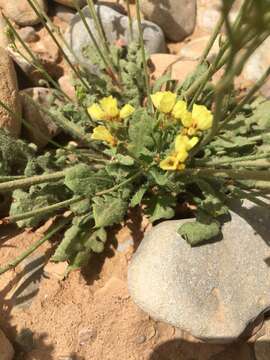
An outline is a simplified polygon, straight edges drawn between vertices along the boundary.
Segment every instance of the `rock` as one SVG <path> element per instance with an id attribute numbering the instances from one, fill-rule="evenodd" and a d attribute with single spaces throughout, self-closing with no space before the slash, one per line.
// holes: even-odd
<path id="1" fill-rule="evenodd" d="M 18 91 L 17 77 L 13 63 L 7 52 L 5 48 L 7 44 L 7 40 L 3 34 L 5 25 L 3 20 L 0 15 L 0 79 L 1 77 L 0 86 L 0 100 L 6 105 L 17 115 L 16 118 L 10 114 L 0 106 L 0 128 L 6 129 L 11 135 L 15 137 L 19 137 L 21 128 L 21 109 L 19 96 Z"/>
<path id="2" fill-rule="evenodd" d="M 270 276 L 269 260 L 269 224 L 270 212 L 257 206 L 247 207 L 234 206 L 234 211 L 231 211 L 231 221 L 225 223 L 222 228 L 223 240 L 206 244 L 193 248 L 176 233 L 179 226 L 186 222 L 185 220 L 167 221 L 155 226 L 146 236 L 139 247 L 129 267 L 128 276 L 128 284 L 130 293 L 135 303 L 154 318 L 160 320 L 187 331 L 196 337 L 211 342 L 225 343 L 236 340 L 240 335 L 244 335 L 255 319 L 269 308 Z"/>
<path id="3" fill-rule="evenodd" d="M 194 70 L 197 65 L 196 61 L 185 60 L 181 60 L 180 56 L 175 55 L 171 54 L 151 54 L 151 60 L 153 64 L 154 71 L 151 75 L 153 79 L 157 79 L 164 74 L 164 72 L 168 69 L 171 64 L 172 66 L 172 74 L 171 76 L 173 80 L 181 81 L 185 80 L 186 76 Z"/>
<path id="4" fill-rule="evenodd" d="M 78 338 L 78 342 L 80 346 L 93 343 L 96 340 L 97 336 L 97 330 L 94 328 L 85 328 L 81 330 L 80 330 Z"/>
<path id="5" fill-rule="evenodd" d="M 75 0 L 53 0 L 57 3 L 68 6 L 68 7 L 75 8 L 74 1 Z M 86 5 L 86 0 L 79 0 L 77 1 L 79 6 L 81 7 L 85 5 Z"/>
<path id="6" fill-rule="evenodd" d="M 59 131 L 59 129 L 53 122 L 50 117 L 41 112 L 36 105 L 31 102 L 28 97 L 29 96 L 36 102 L 43 106 L 47 107 L 50 105 L 51 99 L 53 95 L 53 90 L 45 88 L 38 87 L 22 90 L 20 93 L 22 101 L 23 111 L 23 116 L 25 120 L 32 128 L 25 128 L 25 136 L 29 141 L 34 143 L 40 148 L 46 146 L 49 140 L 53 138 Z"/>
<path id="7" fill-rule="evenodd" d="M 143 0 L 141 4 L 141 9 L 146 18 L 160 26 L 163 30 L 166 36 L 169 40 L 176 41 L 182 41 L 186 37 L 192 34 L 195 26 L 196 18 L 196 0 L 171 0 L 163 1 Z"/>
<path id="8" fill-rule="evenodd" d="M 254 348 L 255 356 L 256 356 L 256 360 L 269 360 L 270 354 L 270 342 L 269 335 L 265 335 L 261 337 L 255 342 Z"/>
<path id="9" fill-rule="evenodd" d="M 60 4 L 59 4 L 55 6 L 55 14 L 58 18 L 67 23 L 69 23 L 72 19 L 75 13 L 76 12 L 72 9 L 67 7 Z"/>
<path id="10" fill-rule="evenodd" d="M 211 36 L 204 36 L 195 39 L 189 42 L 181 48 L 178 55 L 182 57 L 186 60 L 190 60 L 195 61 L 199 60 L 209 41 L 210 37 Z M 216 40 L 208 56 L 208 61 L 212 61 L 217 54 L 219 50 L 219 47 L 218 40 Z"/>
<path id="11" fill-rule="evenodd" d="M 30 5 L 27 0 L 19 0 L 21 1 L 13 0 L 0 0 L 0 7 L 2 7 L 7 17 L 8 17 L 12 20 L 19 25 L 24 26 L 37 24 L 41 21 L 39 17 L 34 11 Z M 42 8 L 45 12 L 47 8 L 45 0 L 37 0 L 38 5 Z"/>
<path id="12" fill-rule="evenodd" d="M 14 351 L 13 347 L 3 332 L 0 329 L 0 344 L 1 356 L 1 360 L 12 360 L 14 356 Z"/>
<path id="13" fill-rule="evenodd" d="M 23 41 L 28 42 L 34 42 L 38 40 L 39 38 L 39 37 L 34 28 L 30 26 L 26 26 L 18 30 L 18 32 Z"/>
<path id="14" fill-rule="evenodd" d="M 127 43 L 130 39 L 128 17 L 108 6 L 102 5 L 95 6 L 96 7 L 109 43 L 114 43 L 118 40 L 123 40 Z M 89 60 L 83 52 L 88 46 L 92 44 L 91 40 L 83 22 L 78 14 L 76 14 L 71 21 L 70 26 L 65 35 L 67 41 L 77 56 L 81 64 L 91 70 L 93 70 Z M 163 33 L 159 26 L 148 21 L 143 21 L 143 32 L 146 48 L 150 54 L 166 52 L 166 46 Z M 89 12 L 88 7 L 84 7 L 83 11 L 91 30 L 98 40 L 98 43 L 100 43 L 94 24 Z M 135 37 L 138 36 L 137 22 L 133 23 Z"/>
<path id="15" fill-rule="evenodd" d="M 63 91 L 65 93 L 72 99 L 75 100 L 76 98 L 76 94 L 74 86 L 72 85 L 72 81 L 69 75 L 63 75 L 63 76 L 59 78 L 58 82 L 60 86 L 60 87 Z"/>
<path id="16" fill-rule="evenodd" d="M 53 279 L 53 278 L 59 280 L 63 280 L 67 273 L 68 265 L 68 263 L 66 262 L 52 263 L 54 262 L 49 262 L 45 265 L 44 270 L 44 272 L 45 276 L 46 276 Z"/>

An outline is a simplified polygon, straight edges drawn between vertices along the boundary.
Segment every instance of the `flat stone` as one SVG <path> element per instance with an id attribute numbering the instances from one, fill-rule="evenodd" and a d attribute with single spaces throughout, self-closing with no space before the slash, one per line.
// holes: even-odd
<path id="1" fill-rule="evenodd" d="M 195 26 L 196 20 L 196 0 L 167 0 L 163 1 L 143 0 L 141 3 L 141 9 L 146 18 L 158 25 L 162 28 L 166 36 L 169 40 L 176 41 L 182 41 L 186 37 L 192 34 Z"/>
<path id="2" fill-rule="evenodd" d="M 37 24 L 40 22 L 40 18 L 35 12 L 30 5 L 27 0 L 0 0 L 0 7 L 2 7 L 7 17 L 8 17 L 12 20 L 19 25 L 24 26 Z M 44 11 L 46 11 L 47 7 L 47 5 L 46 0 L 37 0 L 37 2 L 40 8 Z"/>
<path id="3" fill-rule="evenodd" d="M 122 14 L 111 7 L 103 5 L 96 5 L 96 10 L 98 13 L 100 18 L 107 38 L 109 43 L 113 44 L 117 41 L 122 41 L 127 44 L 130 40 L 129 25 L 129 21 L 127 16 Z M 71 47 L 82 65 L 91 70 L 93 70 L 89 59 L 84 53 L 88 46 L 92 46 L 92 42 L 83 22 L 77 13 L 72 19 L 70 25 L 65 34 L 65 37 L 68 43 Z M 146 48 L 150 54 L 155 53 L 161 53 L 166 52 L 166 46 L 163 32 L 159 26 L 149 21 L 142 21 L 143 31 L 143 35 Z M 86 7 L 82 10 L 89 26 L 98 43 L 100 42 L 94 23 L 90 15 L 88 7 Z M 134 38 L 138 37 L 138 30 L 136 21 L 133 22 Z M 72 54 L 69 55 L 72 59 Z"/>
<path id="4" fill-rule="evenodd" d="M 1 350 L 0 359 L 3 360 L 12 360 L 14 356 L 14 351 L 13 347 L 10 342 L 5 335 L 1 329 L 0 330 L 0 352 Z"/>
<path id="5" fill-rule="evenodd" d="M 73 8 L 75 8 L 74 1 L 75 0 L 53 0 L 57 3 Z M 82 6 L 86 5 L 86 0 L 78 0 L 77 2 L 80 7 L 82 7 Z"/>
<path id="6" fill-rule="evenodd" d="M 191 60 L 195 61 L 199 60 L 202 55 L 204 50 L 209 42 L 210 36 L 204 36 L 195 39 L 189 42 L 181 48 L 178 55 L 182 57 L 185 60 Z M 207 59 L 211 62 L 215 57 L 217 54 L 219 50 L 218 40 L 216 40 L 211 50 L 210 51 Z"/>
<path id="7" fill-rule="evenodd" d="M 177 234 L 177 228 L 188 220 L 166 221 L 154 227 L 145 237 L 138 249 L 129 267 L 128 278 L 129 290 L 134 302 L 155 319 L 163 321 L 189 332 L 196 337 L 211 342 L 223 343 L 233 341 L 240 337 L 249 328 L 256 318 L 268 309 L 270 305 L 270 270 L 269 266 L 270 250 L 269 244 L 270 240 L 269 229 L 270 211 L 253 205 L 242 207 L 234 205 L 234 211 L 231 211 L 231 221 L 224 223 L 222 230 L 223 234 L 222 240 L 196 247 L 192 247 Z"/>
<path id="8" fill-rule="evenodd" d="M 74 17 L 75 11 L 73 9 L 60 4 L 57 4 L 55 7 L 55 13 L 58 18 L 65 22 L 69 23 L 72 19 Z"/>
<path id="9" fill-rule="evenodd" d="M 30 26 L 26 26 L 18 30 L 18 32 L 22 40 L 26 42 L 34 42 L 38 40 L 39 38 L 39 37 L 34 28 Z"/>

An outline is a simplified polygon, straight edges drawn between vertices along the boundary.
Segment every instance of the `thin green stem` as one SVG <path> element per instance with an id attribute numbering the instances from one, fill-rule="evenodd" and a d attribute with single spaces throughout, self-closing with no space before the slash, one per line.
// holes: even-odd
<path id="1" fill-rule="evenodd" d="M 62 55 L 72 70 L 84 86 L 88 91 L 91 91 L 91 89 L 88 84 L 81 75 L 80 73 L 72 63 L 71 61 L 63 49 L 63 48 L 54 34 L 42 16 L 36 8 L 33 3 L 33 0 L 26 0 L 39 18 L 41 22 L 46 29 L 49 34 L 56 45 L 60 51 Z"/>
<path id="2" fill-rule="evenodd" d="M 212 33 L 208 43 L 200 59 L 199 64 L 203 64 L 206 60 L 217 38 L 219 34 L 224 23 L 224 15 L 221 15 L 221 16 L 214 29 Z"/>
<path id="3" fill-rule="evenodd" d="M 243 107 L 243 106 L 247 104 L 257 92 L 264 84 L 267 79 L 270 75 L 270 67 L 269 67 L 262 76 L 254 85 L 247 94 L 237 105 L 232 111 L 219 126 L 219 130 L 220 130 L 225 127 L 228 122 L 232 120 L 235 116 Z"/>
<path id="4" fill-rule="evenodd" d="M 16 267 L 25 259 L 30 255 L 35 252 L 38 248 L 60 231 L 69 223 L 70 219 L 68 218 L 66 219 L 62 219 L 62 221 L 58 224 L 54 226 L 53 227 L 47 234 L 40 239 L 34 243 L 25 251 L 20 255 L 6 265 L 0 268 L 0 275 L 1 275 L 10 270 L 15 268 Z"/>
<path id="5" fill-rule="evenodd" d="M 131 14 L 130 4 L 130 0 L 126 0 L 127 5 L 127 9 L 129 22 L 129 29 L 131 40 L 132 42 L 134 39 L 133 26 L 133 22 Z"/>
<path id="6" fill-rule="evenodd" d="M 28 177 L 11 181 L 0 183 L 0 192 L 12 191 L 16 189 L 21 188 L 29 187 L 33 185 L 41 184 L 42 183 L 55 182 L 55 181 L 63 179 L 65 176 L 65 171 L 60 171 L 52 173 L 41 175 L 37 175 L 30 177 Z"/>
<path id="7" fill-rule="evenodd" d="M 205 162 L 201 160 L 197 160 L 195 161 L 195 165 L 215 166 L 218 165 L 229 165 L 232 163 L 241 163 L 241 162 L 257 160 L 262 159 L 269 159 L 270 157 L 270 153 L 268 154 L 261 154 L 245 156 L 240 157 L 236 158 L 220 159 L 213 161 L 207 161 Z"/>
<path id="8" fill-rule="evenodd" d="M 136 8 L 136 12 L 137 22 L 139 34 L 139 39 L 142 57 L 143 62 L 143 66 L 145 82 L 146 91 L 147 95 L 148 106 L 152 111 L 151 92 L 150 81 L 148 71 L 146 56 L 144 42 L 143 35 L 143 31 L 141 19 L 140 9 L 140 5 L 139 0 L 135 0 Z"/>
<path id="9" fill-rule="evenodd" d="M 33 217 L 34 216 L 50 213 L 57 210 L 67 208 L 68 206 L 78 202 L 84 199 L 84 197 L 82 196 L 77 196 L 77 197 L 70 199 L 51 205 L 38 209 L 26 212 L 25 213 L 7 217 L 3 219 L 1 219 L 5 222 L 15 222 Z"/>
<path id="10" fill-rule="evenodd" d="M 8 25 L 12 31 L 15 37 L 19 42 L 33 61 L 33 66 L 45 76 L 48 82 L 52 84 L 68 101 L 72 101 L 70 97 L 63 91 L 59 85 L 50 75 L 42 64 L 38 59 L 32 52 L 22 39 L 19 34 L 14 27 L 7 17 L 2 13 L 2 15 Z M 17 50 L 23 58 L 29 62 L 29 60 L 22 54 Z"/>
<path id="11" fill-rule="evenodd" d="M 225 169 L 221 169 L 203 168 L 199 168 L 195 169 L 191 168 L 190 169 L 186 169 L 181 171 L 182 176 L 183 175 L 194 176 L 200 177 L 201 176 L 213 176 L 223 178 L 229 178 L 243 180 L 247 180 L 245 179 L 252 180 L 265 181 L 270 182 L 270 172 L 265 170 L 261 170 L 257 171 L 253 170 L 247 170 Z"/>

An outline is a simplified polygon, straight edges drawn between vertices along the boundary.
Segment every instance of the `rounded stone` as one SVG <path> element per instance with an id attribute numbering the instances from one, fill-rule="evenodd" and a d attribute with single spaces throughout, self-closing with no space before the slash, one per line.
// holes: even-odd
<path id="1" fill-rule="evenodd" d="M 155 319 L 160 320 L 187 331 L 196 337 L 212 342 L 223 343 L 233 341 L 240 337 L 256 318 L 270 307 L 270 269 L 267 261 L 270 255 L 269 241 L 270 243 L 269 227 L 270 211 L 254 207 L 237 208 L 231 212 L 231 220 L 224 223 L 222 230 L 223 236 L 222 240 L 196 247 L 192 247 L 177 233 L 177 229 L 188 220 L 166 221 L 156 226 L 148 232 L 138 249 L 129 267 L 128 277 L 129 291 L 135 303 Z"/>
<path id="2" fill-rule="evenodd" d="M 106 5 L 96 5 L 96 10 L 99 15 L 107 40 L 110 44 L 114 44 L 118 41 L 122 41 L 127 44 L 131 40 L 129 29 L 129 21 L 127 16 Z M 92 42 L 88 32 L 79 14 L 76 14 L 71 20 L 69 29 L 65 32 L 65 38 L 82 65 L 92 70 L 89 58 L 85 54 L 88 50 L 91 51 Z M 150 54 L 155 53 L 161 53 L 166 52 L 166 46 L 163 32 L 159 26 L 149 21 L 143 21 L 142 23 L 144 40 L 146 49 Z M 99 45 L 100 43 L 99 36 L 98 36 L 94 22 L 90 15 L 88 7 L 85 7 L 82 11 L 90 28 Z M 133 21 L 134 38 L 138 38 L 138 27 L 136 21 Z M 69 55 L 72 59 L 72 54 Z"/>
<path id="3" fill-rule="evenodd" d="M 142 11 L 146 18 L 158 25 L 162 28 L 166 36 L 169 40 L 176 41 L 182 41 L 186 37 L 192 34 L 195 26 L 196 20 L 196 0 L 169 0 L 163 1 L 143 0 L 141 6 Z"/>

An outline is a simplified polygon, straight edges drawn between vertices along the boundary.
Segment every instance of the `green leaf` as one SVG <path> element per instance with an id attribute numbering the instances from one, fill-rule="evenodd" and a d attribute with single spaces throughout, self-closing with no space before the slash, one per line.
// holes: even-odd
<path id="1" fill-rule="evenodd" d="M 192 246 L 195 246 L 212 239 L 220 234 L 221 226 L 219 222 L 210 217 L 206 216 L 202 217 L 202 216 L 197 220 L 193 222 L 188 222 L 180 226 L 177 232 Z"/>
<path id="2" fill-rule="evenodd" d="M 93 213 L 95 221 L 95 227 L 104 227 L 109 226 L 120 223 L 123 219 L 126 213 L 128 207 L 128 203 L 120 197 L 115 197 L 111 195 L 106 195 L 102 197 L 95 197 L 93 200 L 94 204 L 93 205 Z"/>
<path id="3" fill-rule="evenodd" d="M 134 194 L 131 200 L 130 205 L 132 207 L 134 207 L 140 204 L 148 188 L 148 186 L 144 185 L 142 185 L 138 191 Z"/>
<path id="4" fill-rule="evenodd" d="M 152 222 L 162 219 L 171 219 L 175 214 L 174 208 L 176 204 L 176 200 L 175 199 L 172 195 L 168 193 L 169 194 L 162 194 L 154 196 L 147 202 L 148 207 L 146 212 L 150 216 L 149 220 Z"/>
<path id="5" fill-rule="evenodd" d="M 139 110 L 134 113 L 129 129 L 129 139 L 130 137 L 129 151 L 134 154 L 138 158 L 145 148 L 148 149 L 152 147 L 154 143 L 153 142 L 152 134 L 153 130 L 153 119 L 147 114 L 145 110 Z"/>
<path id="6" fill-rule="evenodd" d="M 149 171 L 149 175 L 150 180 L 154 181 L 154 183 L 161 186 L 165 186 L 168 182 L 168 177 L 167 173 L 162 170 L 159 168 L 155 166 L 156 167 L 152 167 Z"/>
<path id="7" fill-rule="evenodd" d="M 72 190 L 74 194 L 83 195 L 89 196 L 94 194 L 98 191 L 107 187 L 111 187 L 113 183 L 112 180 L 105 171 L 101 170 L 97 171 L 88 166 L 84 164 L 79 164 L 69 169 L 66 174 L 64 182 L 67 187 Z"/>
<path id="8" fill-rule="evenodd" d="M 57 248 L 51 260 L 55 262 L 67 261 L 68 260 L 73 256 L 76 251 L 76 245 L 78 242 L 81 229 L 78 225 L 73 225 L 65 232 L 64 237 L 60 244 Z"/>

